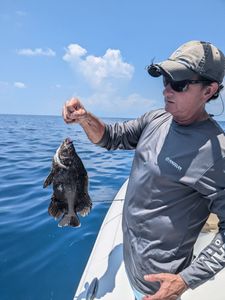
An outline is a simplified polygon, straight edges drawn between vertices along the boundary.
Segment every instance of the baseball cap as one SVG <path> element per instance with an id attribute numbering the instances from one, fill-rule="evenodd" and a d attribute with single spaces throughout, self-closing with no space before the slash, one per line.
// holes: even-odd
<path id="1" fill-rule="evenodd" d="M 193 78 L 196 73 L 207 79 L 218 82 L 218 83 L 222 83 L 224 77 L 225 69 L 225 57 L 222 51 L 209 42 L 199 41 L 190 41 L 180 46 L 167 60 L 162 62 L 154 64 L 153 63 L 147 67 L 148 72 L 151 76 L 156 77 L 163 75 L 168 76 L 175 81 L 179 81 Z"/>

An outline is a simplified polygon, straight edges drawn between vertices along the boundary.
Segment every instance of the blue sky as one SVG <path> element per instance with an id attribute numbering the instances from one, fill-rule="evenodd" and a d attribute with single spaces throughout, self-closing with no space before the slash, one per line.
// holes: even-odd
<path id="1" fill-rule="evenodd" d="M 162 86 L 161 79 L 150 78 L 145 70 L 145 66 L 151 63 L 154 57 L 156 62 L 166 59 L 178 46 L 190 40 L 204 40 L 212 42 L 225 53 L 225 0 L 191 0 L 187 1 L 175 0 L 75 0 L 38 0 L 0 0 L 0 34 L 1 38 L 0 55 L 0 113 L 55 115 L 60 115 L 63 103 L 73 96 L 78 96 L 82 101 L 88 110 L 99 116 L 106 117 L 135 117 L 147 111 L 163 106 Z M 222 110 L 220 99 L 212 104 L 208 104 L 208 111 L 216 114 Z M 217 119 L 225 120 L 225 113 Z"/>

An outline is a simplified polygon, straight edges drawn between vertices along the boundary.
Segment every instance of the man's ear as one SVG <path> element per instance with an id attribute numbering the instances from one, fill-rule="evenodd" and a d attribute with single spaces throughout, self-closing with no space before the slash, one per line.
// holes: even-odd
<path id="1" fill-rule="evenodd" d="M 207 100 L 209 99 L 218 91 L 219 87 L 218 83 L 216 82 L 212 82 L 211 84 L 205 87 L 205 91 L 204 94 L 207 98 Z"/>

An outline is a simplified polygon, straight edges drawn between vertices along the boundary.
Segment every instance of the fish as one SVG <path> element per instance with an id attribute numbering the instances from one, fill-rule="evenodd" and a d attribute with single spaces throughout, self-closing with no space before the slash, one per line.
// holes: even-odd
<path id="1" fill-rule="evenodd" d="M 92 208 L 92 201 L 88 192 L 88 175 L 83 163 L 76 151 L 72 140 L 67 137 L 58 148 L 53 157 L 51 170 L 43 184 L 43 189 L 52 184 L 53 188 L 53 192 L 48 209 L 49 215 L 56 219 L 61 218 L 58 224 L 59 227 L 69 226 L 76 227 L 80 227 L 80 221 L 78 214 L 83 217 L 87 216 L 90 212 Z"/>

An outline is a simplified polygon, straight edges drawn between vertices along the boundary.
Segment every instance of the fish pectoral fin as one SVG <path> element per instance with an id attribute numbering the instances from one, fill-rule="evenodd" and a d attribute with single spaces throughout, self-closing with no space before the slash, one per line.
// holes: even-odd
<path id="1" fill-rule="evenodd" d="M 79 214 L 83 217 L 87 216 L 90 212 L 91 211 L 91 207 L 89 206 L 84 207 L 81 211 L 80 209 Z"/>
<path id="2" fill-rule="evenodd" d="M 70 226 L 74 227 L 78 227 L 80 226 L 80 222 L 78 217 L 75 213 L 75 215 L 68 214 L 64 214 L 64 215 L 58 225 L 59 227 Z"/>
<path id="3" fill-rule="evenodd" d="M 43 188 L 45 188 L 51 184 L 53 180 L 54 174 L 55 173 L 51 172 L 50 173 L 45 180 L 43 184 Z"/>
<path id="4" fill-rule="evenodd" d="M 82 217 L 83 217 L 87 216 L 90 212 L 92 207 L 92 203 L 90 198 L 88 194 L 85 194 L 80 202 L 82 203 L 77 207 L 77 210 Z"/>

